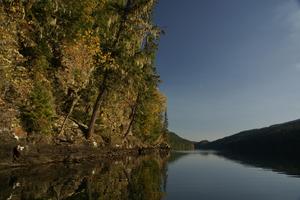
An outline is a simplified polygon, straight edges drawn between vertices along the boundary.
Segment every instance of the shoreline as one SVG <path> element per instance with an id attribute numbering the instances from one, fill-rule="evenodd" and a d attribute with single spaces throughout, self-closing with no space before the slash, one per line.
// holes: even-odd
<path id="1" fill-rule="evenodd" d="M 158 147 L 154 148 L 135 148 L 129 149 L 115 148 L 95 147 L 87 145 L 64 145 L 42 144 L 38 145 L 26 145 L 18 158 L 14 159 L 13 151 L 8 149 L 13 149 L 13 147 L 3 146 L 0 149 L 1 152 L 0 157 L 1 158 L 0 165 L 0 170 L 11 168 L 18 168 L 25 167 L 58 163 L 71 163 L 92 162 L 112 160 L 118 160 L 128 156 L 139 156 L 151 154 L 160 154 L 167 155 L 171 150 Z"/>

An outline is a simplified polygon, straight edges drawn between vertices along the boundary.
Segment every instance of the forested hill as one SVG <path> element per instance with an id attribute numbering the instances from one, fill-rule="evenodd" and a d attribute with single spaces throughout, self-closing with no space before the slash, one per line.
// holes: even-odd
<path id="1" fill-rule="evenodd" d="M 26 1 L 14 0 L 1 0 L 0 5 L 0 99 L 0 137 L 11 136 L 19 139 L 26 138 L 71 143 L 79 143 L 86 139 L 96 145 L 130 148 L 134 146 L 154 146 L 164 142 L 164 114 L 166 106 L 166 98 L 158 89 L 160 78 L 154 65 L 156 52 L 161 31 L 153 22 L 153 10 L 156 4 L 156 0 L 56 0 L 50 1 L 30 0 Z"/>
<path id="2" fill-rule="evenodd" d="M 280 124 L 279 124 L 264 128 L 245 131 L 239 133 L 234 135 L 230 136 L 208 143 L 203 144 L 197 146 L 197 148 L 204 149 L 211 149 L 224 150 L 231 151 L 237 153 L 256 153 L 261 154 L 265 153 L 277 155 L 278 154 L 288 154 L 292 155 L 300 153 L 300 148 L 299 144 L 300 140 L 300 120 L 297 120 Z"/>
<path id="3" fill-rule="evenodd" d="M 194 142 L 190 141 L 179 136 L 173 132 L 168 132 L 168 141 L 170 145 L 173 150 L 194 150 Z"/>

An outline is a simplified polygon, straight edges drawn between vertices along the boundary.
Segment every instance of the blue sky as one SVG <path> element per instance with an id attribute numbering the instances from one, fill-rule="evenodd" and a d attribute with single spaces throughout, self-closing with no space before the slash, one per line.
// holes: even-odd
<path id="1" fill-rule="evenodd" d="M 157 67 L 163 81 L 161 89 L 168 97 L 169 128 L 182 136 L 192 140 L 215 139 L 236 133 L 243 130 L 262 127 L 300 118 L 300 7 L 296 0 L 168 0 L 160 0 L 155 12 L 155 22 L 166 31 L 166 35 L 162 36 L 157 57 Z"/>

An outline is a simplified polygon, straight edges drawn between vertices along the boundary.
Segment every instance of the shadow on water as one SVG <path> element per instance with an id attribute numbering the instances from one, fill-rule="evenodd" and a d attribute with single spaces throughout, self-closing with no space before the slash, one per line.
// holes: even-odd
<path id="1" fill-rule="evenodd" d="M 41 199 L 55 199 L 78 200 L 85 199 L 89 200 L 94 199 L 112 200 L 110 199 L 131 200 L 160 200 L 164 195 L 164 190 L 166 181 L 167 157 L 159 155 L 146 155 L 135 158 L 129 156 L 121 160 L 107 161 L 100 163 L 68 164 L 58 164 L 31 168 L 13 169 L 4 170 L 0 171 L 0 199 L 7 199 L 11 200 L 18 199 L 28 200 Z"/>

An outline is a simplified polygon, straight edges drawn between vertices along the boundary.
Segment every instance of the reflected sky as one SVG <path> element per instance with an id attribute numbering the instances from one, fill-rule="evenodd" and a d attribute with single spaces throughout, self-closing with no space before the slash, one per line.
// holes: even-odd
<path id="1" fill-rule="evenodd" d="M 251 200 L 267 200 L 265 199 L 280 200 L 285 199 L 298 200 L 300 197 L 299 187 L 300 189 L 300 179 L 289 176 L 271 171 L 271 169 L 259 168 L 249 165 L 239 163 L 225 157 L 213 154 L 206 155 L 198 153 L 192 153 L 180 158 L 180 160 L 169 165 L 168 172 L 167 196 L 163 199 L 167 200 L 188 199 L 194 200 L 195 199 L 211 200 L 218 199 L 227 199 L 236 200 L 240 199 Z M 276 163 L 284 169 L 284 164 Z"/>

